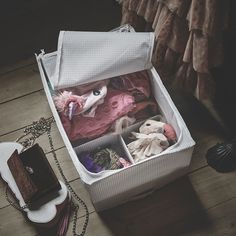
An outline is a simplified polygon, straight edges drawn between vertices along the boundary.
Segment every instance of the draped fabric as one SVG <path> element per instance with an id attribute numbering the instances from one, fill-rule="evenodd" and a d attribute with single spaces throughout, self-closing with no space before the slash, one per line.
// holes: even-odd
<path id="1" fill-rule="evenodd" d="M 223 33 L 227 28 L 228 22 L 229 0 L 220 1 L 216 0 L 122 0 L 122 24 L 128 23 L 136 27 L 140 17 L 144 18 L 147 23 L 152 26 L 155 36 L 156 42 L 152 58 L 153 64 L 162 76 L 162 79 L 168 78 L 173 85 L 193 93 L 200 101 L 209 100 L 213 97 L 214 91 L 214 81 L 209 70 L 222 64 L 223 60 Z"/>

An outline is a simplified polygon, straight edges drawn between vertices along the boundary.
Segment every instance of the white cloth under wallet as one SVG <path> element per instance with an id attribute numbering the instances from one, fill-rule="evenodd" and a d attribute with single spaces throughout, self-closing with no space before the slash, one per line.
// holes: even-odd
<path id="1" fill-rule="evenodd" d="M 153 33 L 120 32 L 85 32 L 61 31 L 59 37 L 55 72 L 49 79 L 54 89 L 61 89 L 75 86 L 91 82 L 105 79 L 142 70 L 149 69 L 152 67 L 151 61 L 154 39 Z"/>

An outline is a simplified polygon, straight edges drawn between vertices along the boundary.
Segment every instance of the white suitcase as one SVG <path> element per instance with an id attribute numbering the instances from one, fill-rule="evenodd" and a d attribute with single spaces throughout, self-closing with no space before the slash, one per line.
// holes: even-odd
<path id="1" fill-rule="evenodd" d="M 46 54 L 43 52 L 36 57 L 38 64 L 41 77 L 48 101 L 58 127 L 71 158 L 90 196 L 96 210 L 99 211 L 115 206 L 128 201 L 142 197 L 187 173 L 195 143 L 192 138 L 182 118 L 170 97 L 161 80 L 158 74 L 151 64 L 151 59 L 154 36 L 150 33 L 115 33 L 111 32 L 105 33 L 93 32 L 61 32 L 59 37 L 58 48 L 57 52 Z M 101 145 L 115 142 L 121 147 L 128 157 L 132 160 L 123 138 L 140 124 L 135 124 L 129 127 L 120 134 L 107 134 L 101 137 L 79 146 L 70 142 L 63 127 L 51 95 L 53 88 L 63 88 L 108 78 L 119 75 L 137 71 L 145 69 L 148 69 L 152 86 L 153 94 L 166 121 L 172 125 L 177 133 L 178 141 L 160 154 L 140 162 L 134 163 L 129 167 L 117 170 L 109 170 L 98 173 L 91 173 L 80 163 L 77 154 L 85 150 L 91 150 Z M 123 55 L 120 59 L 116 59 L 119 55 Z"/>

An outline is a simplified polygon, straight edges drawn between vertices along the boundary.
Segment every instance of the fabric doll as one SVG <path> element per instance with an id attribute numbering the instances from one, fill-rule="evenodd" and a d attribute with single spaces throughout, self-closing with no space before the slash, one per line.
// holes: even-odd
<path id="1" fill-rule="evenodd" d="M 107 93 L 107 87 L 105 86 L 100 87 L 102 88 L 95 89 L 83 95 L 79 96 L 74 94 L 70 91 L 66 91 L 66 90 L 62 92 L 57 95 L 53 96 L 53 98 L 55 105 L 59 112 L 60 112 L 71 120 L 72 120 L 73 117 L 82 113 L 85 113 L 85 116 L 93 117 L 95 115 L 95 111 L 98 105 L 103 103 L 105 101 L 103 100 Z"/>

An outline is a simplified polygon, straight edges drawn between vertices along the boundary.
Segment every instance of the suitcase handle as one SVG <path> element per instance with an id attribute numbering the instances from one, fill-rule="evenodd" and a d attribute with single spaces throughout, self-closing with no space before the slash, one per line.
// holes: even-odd
<path id="1" fill-rule="evenodd" d="M 138 200 L 144 198 L 152 194 L 155 190 L 156 189 L 152 188 L 150 189 L 136 195 L 133 196 L 133 198 L 132 196 L 130 200 L 132 201 L 135 200 L 133 201 Z"/>

